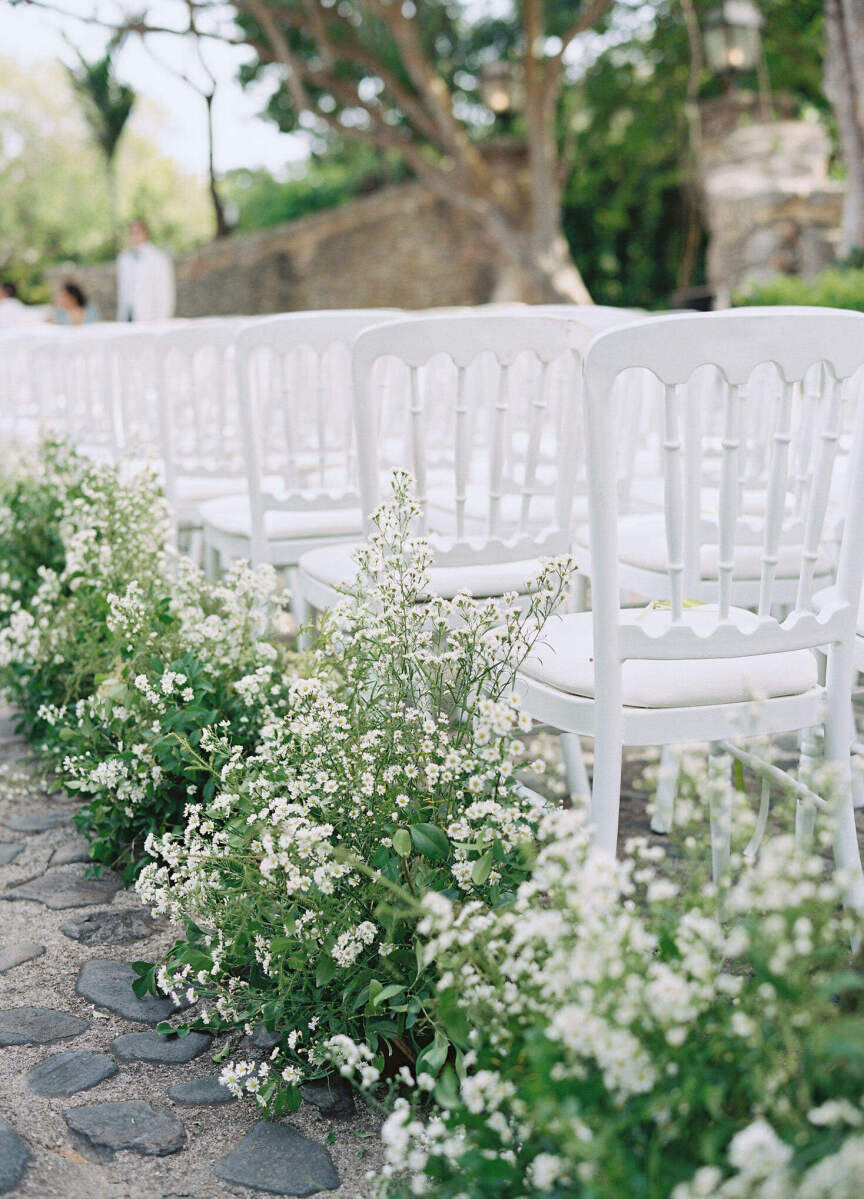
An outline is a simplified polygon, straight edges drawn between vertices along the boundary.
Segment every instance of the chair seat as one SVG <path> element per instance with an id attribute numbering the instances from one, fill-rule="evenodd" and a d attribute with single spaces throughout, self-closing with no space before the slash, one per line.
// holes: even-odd
<path id="1" fill-rule="evenodd" d="M 808 649 L 733 658 L 686 660 L 627 660 L 622 667 L 622 703 L 627 708 L 673 708 L 725 704 L 806 693 L 818 683 L 816 658 Z M 541 638 L 520 669 L 525 676 L 570 695 L 593 698 L 595 694 L 595 676 L 592 614 L 588 612 L 551 617 L 542 631 Z M 640 624 L 652 635 L 658 635 L 672 622 L 669 610 L 625 609 L 620 612 L 621 623 Z M 718 609 L 709 605 L 685 611 L 683 621 L 704 636 L 715 626 Z M 743 609 L 733 608 L 730 614 L 737 627 L 748 632 L 757 625 L 757 616 Z"/>
<path id="2" fill-rule="evenodd" d="M 430 571 L 430 594 L 444 598 L 451 598 L 459 592 L 466 592 L 476 598 L 486 598 L 510 592 L 528 593 L 541 568 L 539 558 L 517 561 L 433 567 Z M 337 590 L 349 586 L 357 574 L 357 565 L 353 558 L 355 544 L 341 544 L 308 552 L 300 559 L 300 568 L 306 575 L 324 585 Z"/>
<path id="3" fill-rule="evenodd" d="M 359 508 L 338 508 L 323 509 L 271 509 L 266 512 L 264 520 L 266 536 L 269 541 L 322 537 L 356 537 L 360 533 L 362 522 Z M 225 497 L 204 502 L 199 507 L 202 523 L 220 533 L 235 537 L 251 539 L 252 533 L 250 504 L 247 495 Z"/>
<path id="4" fill-rule="evenodd" d="M 225 497 L 243 494 L 246 489 L 246 476 L 193 476 L 181 475 L 175 481 L 175 496 L 178 504 L 192 504 Z"/>
<path id="5" fill-rule="evenodd" d="M 427 491 L 429 525 L 434 530 L 440 522 L 443 530 L 454 530 L 456 507 L 454 484 L 452 480 L 442 483 L 432 482 Z M 465 506 L 466 534 L 485 532 L 489 527 L 491 503 L 489 484 L 469 482 L 465 491 Z M 527 526 L 533 529 L 547 529 L 556 526 L 555 496 L 541 492 L 532 497 L 529 508 Z M 501 495 L 499 510 L 499 537 L 514 533 L 521 525 L 522 496 L 514 492 Z"/>
<path id="6" fill-rule="evenodd" d="M 623 517 L 619 523 L 619 560 L 624 564 L 648 571 L 663 573 L 667 570 L 667 546 L 664 517 L 661 512 L 642 515 Z M 736 580 L 759 580 L 762 568 L 762 544 L 736 544 L 734 554 L 734 575 Z M 800 572 L 802 556 L 801 546 L 794 543 L 779 546 L 776 578 L 796 578 Z M 700 575 L 703 580 L 717 579 L 718 572 L 719 546 L 715 544 L 702 544 L 700 548 Z M 824 553 L 820 553 L 816 563 L 816 574 L 825 576 L 832 572 L 833 565 Z"/>

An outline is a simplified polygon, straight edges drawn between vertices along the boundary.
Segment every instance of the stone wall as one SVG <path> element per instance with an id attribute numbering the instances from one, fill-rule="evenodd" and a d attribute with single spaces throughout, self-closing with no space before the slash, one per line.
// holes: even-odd
<path id="1" fill-rule="evenodd" d="M 256 233 L 236 235 L 211 244 L 176 261 L 178 317 L 263 313 L 332 308 L 390 306 L 410 308 L 476 304 L 502 298 L 498 267 L 478 228 L 415 182 L 390 187 L 341 207 Z M 106 316 L 112 319 L 116 310 L 115 272 L 113 265 L 52 271 L 52 278 L 75 277 Z"/>
<path id="2" fill-rule="evenodd" d="M 828 178 L 829 139 L 821 124 L 799 120 L 752 121 L 730 128 L 715 128 L 704 140 L 700 157 L 705 214 L 710 235 L 707 266 L 708 280 L 714 291 L 716 307 L 727 306 L 732 296 L 749 283 L 762 281 L 779 273 L 813 277 L 834 260 L 842 215 L 843 185 Z"/>

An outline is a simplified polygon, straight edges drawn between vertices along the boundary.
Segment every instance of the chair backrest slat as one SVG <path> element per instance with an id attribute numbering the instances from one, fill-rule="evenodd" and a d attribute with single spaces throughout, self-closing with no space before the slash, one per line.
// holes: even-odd
<path id="1" fill-rule="evenodd" d="M 578 377 L 574 364 L 592 331 L 560 317 L 540 317 L 530 314 L 466 314 L 409 318 L 394 325 L 369 330 L 358 337 L 353 353 L 362 503 L 366 518 L 377 505 L 391 468 L 411 461 L 424 513 L 424 528 L 432 530 L 439 561 L 453 563 L 475 560 L 478 553 L 504 558 L 563 551 L 568 547 L 573 470 L 561 470 L 562 456 L 574 446 L 572 408 Z M 395 381 L 387 409 L 375 401 L 375 373 L 385 363 Z M 411 442 L 401 447 L 397 430 L 407 425 Z M 563 371 L 566 387 L 555 384 L 557 370 Z"/>
<path id="2" fill-rule="evenodd" d="M 788 490 L 789 449 L 792 438 L 793 403 L 795 396 L 800 394 L 800 381 L 784 382 L 778 404 L 775 408 L 775 423 L 771 439 L 770 453 L 771 457 L 762 551 L 762 568 L 758 606 L 758 614 L 762 617 L 770 616 L 772 604 L 773 590 L 778 566 L 780 541 Z"/>
<path id="3" fill-rule="evenodd" d="M 683 481 L 682 440 L 680 428 L 680 387 L 674 384 L 666 385 L 664 399 L 664 449 L 666 457 L 666 530 L 672 614 L 675 621 L 680 621 L 683 611 L 683 591 L 685 564 L 682 520 L 683 508 Z"/>

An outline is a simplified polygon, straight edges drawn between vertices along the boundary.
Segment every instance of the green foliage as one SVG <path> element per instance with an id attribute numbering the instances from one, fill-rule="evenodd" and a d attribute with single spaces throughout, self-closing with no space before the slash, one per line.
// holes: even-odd
<path id="1" fill-rule="evenodd" d="M 363 146 L 362 152 L 346 153 L 334 146 L 332 154 L 324 157 L 314 156 L 300 174 L 285 180 L 277 180 L 266 170 L 236 169 L 225 175 L 222 187 L 226 203 L 236 215 L 235 230 L 242 231 L 266 228 L 284 221 L 289 221 L 346 203 L 358 196 L 405 177 L 405 169 L 395 160 L 386 160 Z"/>
<path id="2" fill-rule="evenodd" d="M 660 0 L 649 7 L 620 5 L 616 7 L 609 43 L 580 81 L 565 92 L 559 119 L 559 137 L 571 168 L 564 194 L 563 225 L 575 260 L 596 303 L 654 306 L 667 302 L 673 290 L 704 282 L 705 231 L 695 198 L 690 193 L 690 154 L 685 106 L 690 72 L 690 51 L 679 0 Z M 765 19 L 764 38 L 765 55 L 773 91 L 795 115 L 809 105 L 825 112 L 828 107 L 821 90 L 822 54 L 822 1 L 810 0 L 791 5 L 785 0 L 769 0 L 760 6 Z M 708 97 L 719 89 L 718 81 L 707 73 L 698 81 L 700 95 Z M 700 20 L 714 4 L 711 0 L 696 0 Z M 755 79 L 741 81 L 741 86 L 755 86 Z"/>
<path id="3" fill-rule="evenodd" d="M 40 585 L 42 569 L 57 573 L 64 566 L 64 549 L 59 527 L 64 502 L 78 496 L 75 462 L 67 447 L 54 441 L 45 441 L 41 448 L 41 462 L 39 466 L 20 453 L 15 453 L 14 459 L 4 464 L 0 486 L 0 622 L 6 622 L 17 607 L 28 607 Z"/>
<path id="4" fill-rule="evenodd" d="M 79 53 L 77 67 L 68 68 L 68 74 L 74 90 L 80 100 L 85 118 L 95 141 L 109 166 L 113 163 L 119 142 L 135 103 L 136 95 L 132 87 L 119 81 L 114 72 L 113 54 L 110 47 L 100 59 L 89 62 Z"/>
<path id="5" fill-rule="evenodd" d="M 785 305 L 824 306 L 864 311 L 864 268 L 832 268 L 823 272 L 813 280 L 806 280 L 790 276 L 779 276 L 760 284 L 756 284 L 734 298 L 736 306 L 759 305 Z"/>
<path id="6" fill-rule="evenodd" d="M 164 505 L 153 477 L 139 473 L 121 481 L 112 468 L 93 466 L 64 447 L 49 443 L 43 446 L 41 462 L 21 469 L 0 499 L 0 580 L 5 581 L 0 603 L 0 683 L 20 710 L 20 722 L 61 773 L 66 787 L 89 801 L 75 819 L 91 840 L 91 856 L 103 864 L 122 865 L 128 882 L 141 870 L 147 836 L 179 826 L 190 794 L 208 790 L 211 765 L 196 754 L 204 728 L 220 719 L 229 721 L 237 745 L 252 749 L 264 723 L 277 717 L 285 654 L 260 635 L 262 615 L 274 586 L 272 571 L 255 574 L 238 564 L 224 584 L 209 584 L 198 569 L 184 560 L 171 571 L 163 549 L 166 531 Z"/>
<path id="7" fill-rule="evenodd" d="M 716 892 L 706 875 L 703 808 L 709 781 L 698 771 L 687 779 L 677 812 L 674 857 L 640 839 L 628 842 L 628 857 L 616 866 L 591 848 L 584 813 L 548 810 L 541 820 L 535 866 L 512 901 L 493 908 L 430 896 L 418 931 L 425 943 L 422 959 L 441 979 L 429 1014 L 458 1051 L 431 1070 L 419 1060 L 383 1129 L 386 1163 L 377 1195 L 396 1199 L 427 1193 L 439 1199 L 619 1199 L 624 1196 L 666 1199 L 829 1199 L 860 1194 L 864 1179 L 862 1016 L 864 1012 L 864 960 L 859 950 L 861 915 L 839 910 L 837 884 L 826 881 L 823 860 L 778 834 L 750 864 L 736 854 L 724 887 L 722 919 L 718 917 Z M 333 1053 L 345 1073 L 362 1077 L 363 1056 L 352 1045 L 336 1044 Z M 742 806 L 735 816 L 735 842 L 743 847 L 753 830 L 753 815 Z M 819 837 L 823 850 L 832 835 L 829 821 Z M 430 1092 L 439 1110 L 427 1111 Z"/>
<path id="8" fill-rule="evenodd" d="M 505 898 L 525 869 L 524 843 L 533 835 L 534 807 L 514 779 L 524 721 L 510 698 L 512 675 L 545 617 L 562 598 L 568 564 L 552 562 L 542 573 L 525 614 L 513 603 L 469 600 L 418 602 L 428 591 L 429 550 L 409 533 L 419 510 L 401 481 L 393 503 L 378 511 L 370 543 L 357 552 L 361 570 L 349 600 L 327 613 L 307 675 L 290 680 L 286 719 L 267 729 L 255 754 L 240 752 L 230 727 L 224 737 L 208 734 L 201 747 L 216 754 L 211 790 L 189 805 L 185 830 L 150 843 L 155 863 L 144 868 L 137 886 L 144 900 L 192 930 L 175 946 L 157 980 L 163 989 L 194 992 L 204 1006 L 197 1025 L 214 1029 L 264 1024 L 278 1036 L 278 1050 L 267 1063 L 235 1062 L 223 1077 L 238 1092 L 245 1090 L 276 1112 L 299 1101 L 296 1085 L 305 1076 L 331 1070 L 328 1046 L 334 1038 L 363 1038 L 368 1076 L 386 1059 L 420 1061 L 437 1073 L 449 1053 L 449 1039 L 427 1014 L 436 983 L 417 952 L 414 929 L 423 892 L 455 896 L 463 892 L 495 905 Z"/>
<path id="9" fill-rule="evenodd" d="M 58 65 L 36 66 L 26 71 L 12 60 L 0 59 L 0 271 L 20 284 L 22 298 L 35 303 L 50 298 L 40 282 L 46 264 L 73 261 L 83 263 L 104 260 L 115 252 L 112 236 L 113 209 L 109 183 L 101 155 L 89 134 L 65 71 Z M 203 182 L 187 175 L 133 128 L 127 128 L 113 160 L 117 187 L 117 217 L 121 222 L 136 214 L 147 214 L 155 239 L 179 252 L 203 241 L 212 231 L 212 216 Z"/>

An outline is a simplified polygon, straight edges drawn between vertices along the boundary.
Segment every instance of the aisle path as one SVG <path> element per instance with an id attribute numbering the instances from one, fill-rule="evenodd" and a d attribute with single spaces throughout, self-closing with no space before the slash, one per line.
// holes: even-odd
<path id="1" fill-rule="evenodd" d="M 7 713 L 0 712 L 0 1159 L 0 1194 L 26 1199 L 218 1199 L 325 1193 L 344 1199 L 368 1196 L 367 1171 L 378 1163 L 377 1121 L 362 1104 L 346 1117 L 346 1096 L 336 1095 L 337 1115 L 326 1115 L 307 1101 L 298 1112 L 274 1124 L 261 1120 L 251 1102 L 233 1099 L 216 1084 L 220 1066 L 212 1060 L 221 1043 L 199 1035 L 167 1042 L 153 1031 L 167 1013 L 166 1001 L 136 999 L 130 987 L 131 961 L 156 959 L 173 938 L 171 928 L 154 922 L 115 877 L 87 880 L 83 843 L 70 823 L 74 805 L 44 796 L 24 744 L 12 735 Z M 313 1096 L 325 1110 L 335 1105 L 332 1095 Z"/>

